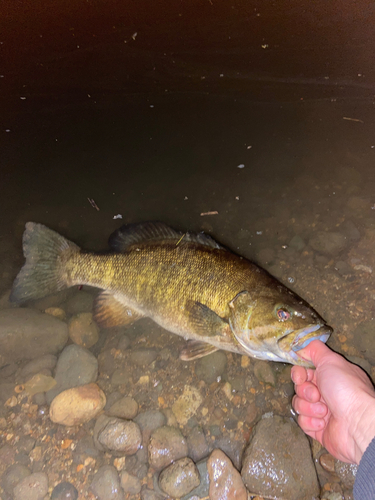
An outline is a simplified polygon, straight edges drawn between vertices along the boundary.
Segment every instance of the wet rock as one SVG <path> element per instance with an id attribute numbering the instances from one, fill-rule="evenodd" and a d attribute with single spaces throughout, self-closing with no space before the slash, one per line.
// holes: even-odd
<path id="1" fill-rule="evenodd" d="M 9 445 L 10 444 L 6 444 L 0 447 L 0 463 L 4 465 L 9 465 L 13 464 L 15 456 L 16 451 L 14 447 Z"/>
<path id="2" fill-rule="evenodd" d="M 46 393 L 47 402 L 50 403 L 58 394 L 64 390 L 83 385 L 89 384 L 96 381 L 98 372 L 98 362 L 94 355 L 92 354 L 86 349 L 73 343 L 72 345 L 67 346 L 59 356 L 56 368 L 55 379 L 57 383 L 55 387 Z"/>
<path id="3" fill-rule="evenodd" d="M 359 366 L 360 367 L 369 375 L 371 374 L 371 364 L 365 359 L 358 356 L 347 356 L 347 359 L 351 362 Z"/>
<path id="4" fill-rule="evenodd" d="M 129 367 L 123 367 L 114 370 L 111 379 L 111 384 L 115 386 L 127 385 L 132 384 L 132 375 L 129 370 Z M 104 373 L 111 373 L 111 371 L 107 371 Z M 102 368 L 101 371 L 104 372 L 104 368 Z"/>
<path id="5" fill-rule="evenodd" d="M 120 484 L 120 480 L 117 471 L 114 466 L 109 465 L 105 465 L 100 467 L 95 475 L 91 484 L 91 489 L 94 494 L 98 500 L 124 500 L 124 493 L 122 488 Z"/>
<path id="6" fill-rule="evenodd" d="M 359 465 L 346 463 L 336 459 L 335 464 L 335 471 L 339 478 L 344 488 L 351 489 L 353 488 L 358 468 Z"/>
<path id="7" fill-rule="evenodd" d="M 148 448 L 149 464 L 156 469 L 162 469 L 174 461 L 187 456 L 188 450 L 186 441 L 179 430 L 173 427 L 167 426 L 163 426 L 152 432 Z"/>
<path id="8" fill-rule="evenodd" d="M 135 454 L 142 444 L 142 434 L 139 426 L 135 422 L 128 420 L 124 420 L 114 417 L 108 417 L 103 415 L 98 418 L 94 428 L 94 440 L 98 449 L 107 451 L 120 453 L 123 455 L 131 455 Z"/>
<path id="9" fill-rule="evenodd" d="M 183 394 L 176 400 L 172 407 L 173 414 L 174 414 L 178 423 L 182 425 L 185 425 L 191 417 L 195 415 L 197 411 L 203 400 L 203 398 L 199 390 L 193 386 L 185 385 Z"/>
<path id="10" fill-rule="evenodd" d="M 189 493 L 200 484 L 200 476 L 197 468 L 192 460 L 186 457 L 176 461 L 161 472 L 159 478 L 159 485 L 162 490 L 170 496 L 175 498 L 179 498 Z"/>
<path id="11" fill-rule="evenodd" d="M 351 241 L 359 241 L 361 237 L 361 235 L 355 224 L 350 220 L 345 220 L 340 226 L 340 232 L 341 232 Z"/>
<path id="12" fill-rule="evenodd" d="M 121 472 L 121 485 L 125 493 L 128 493 L 132 495 L 136 495 L 140 493 L 141 489 L 141 482 L 139 478 L 130 474 L 126 471 Z"/>
<path id="13" fill-rule="evenodd" d="M 27 363 L 20 371 L 16 378 L 17 383 L 22 383 L 32 376 L 45 370 L 51 371 L 55 368 L 57 361 L 57 357 L 51 354 L 47 354 L 47 355 L 39 357 Z"/>
<path id="14" fill-rule="evenodd" d="M 131 362 L 140 367 L 149 366 L 157 357 L 157 352 L 155 349 L 147 348 L 138 348 L 136 349 L 132 349 L 130 353 L 130 358 Z"/>
<path id="15" fill-rule="evenodd" d="M 203 498 L 208 498 L 209 492 L 209 477 L 207 467 L 207 458 L 195 464 L 199 473 L 200 479 L 200 483 L 198 487 L 197 487 L 188 494 L 184 496 L 181 500 L 187 500 L 192 499 L 197 497 L 198 499 Z"/>
<path id="16" fill-rule="evenodd" d="M 220 377 L 224 374 L 227 366 L 227 357 L 224 351 L 219 351 L 204 357 L 198 360 L 195 365 L 195 372 L 198 378 L 205 381 L 208 385 L 214 382 Z"/>
<path id="17" fill-rule="evenodd" d="M 309 241 L 309 245 L 316 251 L 326 255 L 334 257 L 348 247 L 350 242 L 348 238 L 344 234 L 337 232 L 321 231 L 317 231 L 312 237 Z"/>
<path id="18" fill-rule="evenodd" d="M 357 215 L 363 216 L 363 213 L 369 212 L 370 208 L 372 204 L 370 198 L 363 197 L 359 196 L 353 196 L 348 199 L 347 204 L 348 208 Z"/>
<path id="19" fill-rule="evenodd" d="M 51 316 L 33 309 L 23 308 L 14 308 L 12 309 L 5 309 L 0 311 L 0 367 L 13 362 L 17 362 L 26 359 L 30 360 L 48 354 L 56 354 L 62 350 L 68 339 L 68 330 L 66 324 Z"/>
<path id="20" fill-rule="evenodd" d="M 254 364 L 254 374 L 260 382 L 274 386 L 275 386 L 276 382 L 276 376 L 271 364 L 269 362 L 265 361 L 256 361 Z"/>
<path id="21" fill-rule="evenodd" d="M 304 433 L 292 419 L 276 416 L 264 418 L 256 425 L 252 438 L 244 454 L 241 475 L 248 490 L 261 496 L 289 498 L 287 500 L 308 500 L 319 495 L 319 486 L 308 440 Z M 290 443 L 294 443 L 292 449 Z"/>
<path id="22" fill-rule="evenodd" d="M 374 340 L 375 322 L 374 320 L 368 320 L 360 323 L 355 329 L 354 336 L 356 340 L 356 344 L 358 349 L 369 362 L 374 365 L 375 363 L 375 344 Z"/>
<path id="23" fill-rule="evenodd" d="M 66 314 L 64 310 L 58 307 L 50 307 L 44 310 L 45 314 L 48 314 L 60 320 L 61 321 L 65 321 L 66 319 Z"/>
<path id="24" fill-rule="evenodd" d="M 137 415 L 138 411 L 138 403 L 132 398 L 127 396 L 123 397 L 114 403 L 109 409 L 107 413 L 111 416 L 131 420 Z"/>
<path id="25" fill-rule="evenodd" d="M 209 451 L 207 443 L 203 429 L 199 426 L 195 426 L 189 434 L 187 438 L 188 452 L 188 456 L 195 462 L 199 461 L 208 455 L 208 451 Z"/>
<path id="26" fill-rule="evenodd" d="M 74 485 L 69 482 L 64 481 L 55 486 L 55 487 L 52 492 L 51 496 L 51 500 L 77 500 L 78 496 L 78 492 Z"/>
<path id="27" fill-rule="evenodd" d="M 276 256 L 276 254 L 275 249 L 271 248 L 264 248 L 257 253 L 256 261 L 261 265 L 263 266 L 269 264 L 273 262 Z"/>
<path id="28" fill-rule="evenodd" d="M 144 485 L 141 490 L 141 494 L 140 496 L 141 500 L 165 500 L 167 497 L 155 491 L 150 489 L 145 485 Z"/>
<path id="29" fill-rule="evenodd" d="M 306 245 L 305 241 L 298 235 L 296 235 L 290 240 L 289 245 L 289 246 L 299 252 L 303 250 Z"/>
<path id="30" fill-rule="evenodd" d="M 41 373 L 38 373 L 28 380 L 23 385 L 25 394 L 27 394 L 31 397 L 39 393 L 44 393 L 49 390 L 56 386 L 56 380 L 51 376 L 47 376 Z"/>
<path id="31" fill-rule="evenodd" d="M 335 471 L 335 460 L 333 456 L 328 453 L 323 453 L 319 458 L 319 462 L 323 469 L 331 473 Z"/>
<path id="32" fill-rule="evenodd" d="M 34 447 L 36 441 L 33 437 L 29 436 L 22 436 L 17 443 L 16 446 L 17 453 L 25 454 L 29 454 Z"/>
<path id="33" fill-rule="evenodd" d="M 117 348 L 120 350 L 124 351 L 128 348 L 130 344 L 130 340 L 128 336 L 124 334 L 122 334 L 118 342 L 118 344 Z"/>
<path id="34" fill-rule="evenodd" d="M 94 295 L 91 293 L 84 290 L 79 290 L 74 293 L 65 304 L 65 310 L 69 315 L 73 315 L 83 313 L 91 313 L 93 308 Z"/>
<path id="35" fill-rule="evenodd" d="M 92 313 L 87 312 L 76 315 L 71 318 L 68 324 L 69 332 L 69 337 L 75 344 L 79 345 L 88 349 L 94 345 L 98 341 L 99 337 L 99 329 L 93 318 Z"/>
<path id="36" fill-rule="evenodd" d="M 350 265 L 344 261 L 340 260 L 336 262 L 334 266 L 335 270 L 342 276 L 346 276 L 352 274 L 353 271 Z"/>
<path id="37" fill-rule="evenodd" d="M 54 398 L 51 404 L 49 413 L 51 421 L 67 426 L 78 425 L 87 422 L 98 415 L 105 405 L 106 400 L 104 392 L 95 384 L 93 383 L 82 386 L 72 388 L 64 391 Z"/>
<path id="38" fill-rule="evenodd" d="M 226 498 L 232 498 L 238 500 L 247 500 L 247 491 L 242 481 L 240 473 L 235 468 L 229 458 L 220 450 L 216 449 L 211 454 L 207 462 L 207 467 L 210 481 L 209 492 L 210 500 L 222 500 Z"/>
<path id="39" fill-rule="evenodd" d="M 13 490 L 16 485 L 22 480 L 27 477 L 31 474 L 30 470 L 24 465 L 14 464 L 7 468 L 3 474 L 1 480 L 1 485 L 5 492 L 12 496 Z"/>
<path id="40" fill-rule="evenodd" d="M 140 427 L 142 432 L 143 438 L 143 445 L 147 447 L 151 433 L 155 430 L 165 425 L 167 421 L 166 416 L 161 412 L 157 410 L 151 410 L 142 412 L 137 415 L 134 420 Z"/>
<path id="41" fill-rule="evenodd" d="M 48 477 L 46 473 L 42 472 L 37 472 L 28 476 L 23 479 L 15 486 L 14 491 L 14 500 L 43 500 L 48 492 Z"/>

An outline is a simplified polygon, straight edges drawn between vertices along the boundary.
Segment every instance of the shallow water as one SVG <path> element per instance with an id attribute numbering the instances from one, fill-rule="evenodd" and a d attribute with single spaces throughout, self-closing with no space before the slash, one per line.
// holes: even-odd
<path id="1" fill-rule="evenodd" d="M 122 66 L 119 70 L 118 39 L 105 45 L 87 46 L 87 53 L 95 52 L 103 70 L 102 81 L 96 73 L 91 80 L 73 58 L 53 60 L 50 79 L 44 83 L 31 72 L 13 71 L 12 78 L 18 84 L 6 95 L 1 127 L 2 216 L 0 220 L 0 293 L 6 294 L 23 261 L 21 239 L 25 222 L 30 220 L 46 224 L 88 250 L 106 250 L 108 235 L 123 223 L 159 219 L 182 231 L 205 231 L 232 250 L 260 264 L 313 305 L 335 330 L 328 345 L 362 365 L 373 378 L 375 374 L 375 352 L 371 338 L 375 307 L 374 258 L 375 228 L 375 170 L 374 105 L 370 78 L 364 86 L 323 85 L 324 71 L 307 72 L 299 79 L 297 57 L 293 56 L 293 81 L 278 68 L 272 73 L 273 57 L 264 76 L 260 62 L 254 75 L 243 61 L 241 77 L 232 71 L 245 52 L 220 53 L 208 58 L 190 46 L 176 58 L 177 71 L 157 53 L 158 70 L 152 73 L 152 50 L 143 44 L 139 53 L 132 54 L 134 68 L 129 82 Z M 219 446 L 239 468 L 241 455 L 255 422 L 267 411 L 290 417 L 292 390 L 288 365 L 272 363 L 265 369 L 227 352 L 227 363 L 215 381 L 202 381 L 198 361 L 187 363 L 177 359 L 184 340 L 165 331 L 146 319 L 119 332 L 102 331 L 98 344 L 91 349 L 99 359 L 99 384 L 108 396 L 115 391 L 134 397 L 142 410 L 162 409 L 174 425 L 173 407 L 187 385 L 199 390 L 203 399 L 199 410 L 181 426 L 186 436 L 194 425 L 202 427 L 210 450 Z M 112 363 L 105 362 L 105 353 L 117 347 L 120 333 L 130 338 L 130 349 L 153 349 L 157 356 L 147 367 L 127 362 L 127 350 Z M 86 466 L 82 475 L 67 450 L 64 454 L 66 476 L 77 488 L 82 498 L 90 498 L 89 483 L 99 463 L 108 463 L 108 456 Z M 47 434 L 79 442 L 82 433 L 55 427 L 41 414 L 30 422 L 37 441 Z M 316 465 L 322 487 L 351 495 L 339 480 Z M 62 478 L 49 467 L 53 460 L 63 463 L 47 449 L 37 465 L 50 474 L 50 486 Z M 122 370 L 128 385 L 112 384 L 113 369 Z M 6 407 L 2 443 L 6 438 L 12 410 Z M 344 63 L 333 75 L 342 79 L 347 76 Z M 8 441 L 24 437 L 20 425 Z M 4 374 L 2 386 L 15 381 Z M 360 63 L 366 67 L 364 54 Z M 141 62 L 148 67 L 143 73 Z"/>

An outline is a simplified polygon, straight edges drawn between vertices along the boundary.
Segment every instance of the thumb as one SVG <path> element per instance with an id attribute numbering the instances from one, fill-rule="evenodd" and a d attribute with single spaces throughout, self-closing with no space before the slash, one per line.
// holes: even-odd
<path id="1" fill-rule="evenodd" d="M 311 362 L 315 367 L 319 366 L 324 360 L 325 356 L 332 354 L 332 351 L 324 343 L 319 340 L 314 340 L 308 344 L 305 348 L 300 350 L 298 353 L 298 355 L 307 361 Z"/>

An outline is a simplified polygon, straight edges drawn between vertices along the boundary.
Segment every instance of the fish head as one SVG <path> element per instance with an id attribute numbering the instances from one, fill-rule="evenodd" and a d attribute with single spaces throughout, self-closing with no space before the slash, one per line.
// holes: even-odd
<path id="1" fill-rule="evenodd" d="M 307 367 L 314 366 L 298 355 L 299 351 L 305 347 L 312 341 L 317 339 L 326 342 L 333 330 L 317 312 L 302 299 L 284 286 L 278 286 L 271 290 L 265 290 L 261 293 L 253 294 L 246 291 L 240 292 L 229 304 L 230 311 L 229 322 L 234 337 L 248 355 L 260 359 L 284 362 Z"/>

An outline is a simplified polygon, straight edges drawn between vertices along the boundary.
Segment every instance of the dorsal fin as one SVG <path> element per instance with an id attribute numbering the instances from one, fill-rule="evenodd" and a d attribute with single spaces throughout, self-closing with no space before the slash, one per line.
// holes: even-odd
<path id="1" fill-rule="evenodd" d="M 196 234 L 184 233 L 174 230 L 164 223 L 157 221 L 152 222 L 148 222 L 127 224 L 122 226 L 113 233 L 109 238 L 109 245 L 112 251 L 121 252 L 127 251 L 130 247 L 143 244 L 147 242 L 168 241 L 178 244 L 185 242 L 193 242 L 213 248 L 223 248 L 214 240 L 209 236 L 202 233 Z"/>

